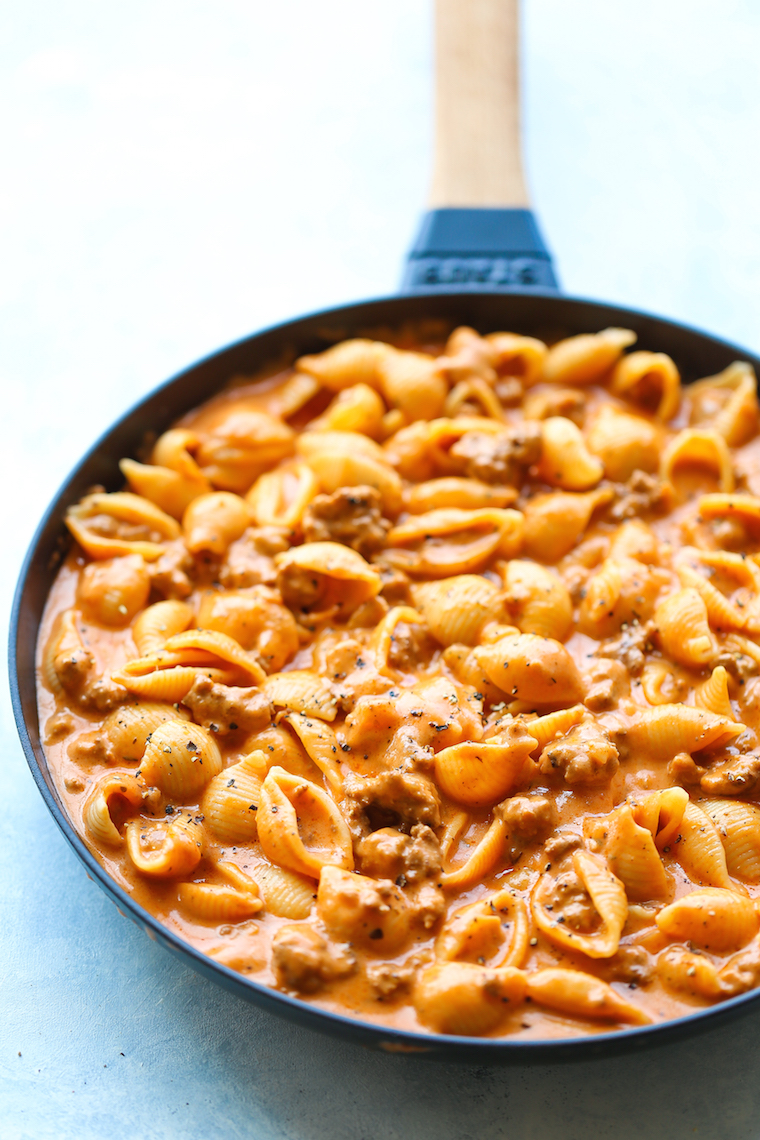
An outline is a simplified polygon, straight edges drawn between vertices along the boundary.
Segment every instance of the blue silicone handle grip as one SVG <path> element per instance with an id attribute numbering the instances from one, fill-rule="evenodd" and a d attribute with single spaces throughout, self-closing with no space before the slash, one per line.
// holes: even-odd
<path id="1" fill-rule="evenodd" d="M 418 235 L 409 255 L 402 284 L 402 292 L 416 292 L 443 289 L 490 291 L 502 289 L 531 291 L 536 289 L 558 291 L 558 284 L 551 258 L 532 211 L 524 209 L 470 208 L 441 208 L 424 214 Z"/>

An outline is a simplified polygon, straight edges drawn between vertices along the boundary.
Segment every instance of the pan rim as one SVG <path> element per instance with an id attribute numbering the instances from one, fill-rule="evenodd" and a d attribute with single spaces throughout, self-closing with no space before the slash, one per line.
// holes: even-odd
<path id="1" fill-rule="evenodd" d="M 47 769 L 41 742 L 35 748 L 36 723 L 30 729 L 24 712 L 19 657 L 19 640 L 22 633 L 22 610 L 33 579 L 38 550 L 49 527 L 58 521 L 82 470 L 145 405 L 215 360 L 273 334 L 282 334 L 317 321 L 349 320 L 366 309 L 395 303 L 400 307 L 399 320 L 403 320 L 403 306 L 418 297 L 421 302 L 441 299 L 463 302 L 486 297 L 498 300 L 528 297 L 547 300 L 561 308 L 575 305 L 628 316 L 707 340 L 714 346 L 760 365 L 758 358 L 738 345 L 686 324 L 648 312 L 590 298 L 564 295 L 548 289 L 472 290 L 434 288 L 365 299 L 310 312 L 260 329 L 204 356 L 146 392 L 102 432 L 67 475 L 42 516 L 23 559 L 13 599 L 9 628 L 9 679 L 14 716 L 24 754 L 37 788 L 59 829 L 86 870 L 124 915 L 136 923 L 144 932 L 203 975 L 260 1007 L 311 1029 L 369 1045 L 381 1051 L 408 1053 L 430 1058 L 511 1064 L 544 1064 L 588 1060 L 657 1046 L 714 1028 L 735 1017 L 752 1012 L 760 997 L 760 987 L 676 1019 L 639 1027 L 554 1039 L 479 1038 L 426 1033 L 386 1026 L 325 1009 L 259 983 L 208 957 L 162 924 L 139 904 L 107 873 L 77 833 L 64 808 L 44 776 Z M 39 627 L 38 618 L 33 629 L 35 646 Z"/>

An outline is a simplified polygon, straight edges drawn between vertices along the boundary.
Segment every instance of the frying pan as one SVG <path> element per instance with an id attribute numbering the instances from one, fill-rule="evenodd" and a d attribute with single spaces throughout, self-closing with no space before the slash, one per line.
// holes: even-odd
<path id="1" fill-rule="evenodd" d="M 517 0 L 437 0 L 437 101 L 435 163 L 430 212 L 424 218 L 408 262 L 401 295 L 365 301 L 305 316 L 264 330 L 211 355 L 162 385 L 127 413 L 95 443 L 64 483 L 42 520 L 25 559 L 16 592 L 10 626 L 10 669 L 12 700 L 19 734 L 33 777 L 55 821 L 86 870 L 124 914 L 186 964 L 241 997 L 294 1022 L 378 1049 L 477 1062 L 544 1063 L 611 1055 L 660 1044 L 710 1029 L 754 1010 L 760 1001 L 759 989 L 689 1016 L 657 1025 L 559 1040 L 523 1041 L 440 1036 L 391 1029 L 328 1012 L 258 984 L 203 955 L 163 927 L 109 877 L 72 828 L 48 769 L 41 744 L 35 692 L 35 648 L 45 601 L 69 542 L 62 519 L 67 508 L 96 483 L 116 491 L 122 484 L 117 460 L 136 453 L 148 431 L 159 432 L 223 387 L 233 376 L 253 374 L 272 362 L 322 350 L 337 340 L 415 321 L 432 319 L 473 326 L 481 333 L 505 329 L 546 339 L 622 326 L 636 331 L 639 347 L 673 356 L 685 382 L 720 371 L 739 357 L 760 370 L 760 360 L 744 350 L 692 328 L 635 310 L 560 295 L 549 254 L 529 206 L 520 163 L 517 85 Z"/>

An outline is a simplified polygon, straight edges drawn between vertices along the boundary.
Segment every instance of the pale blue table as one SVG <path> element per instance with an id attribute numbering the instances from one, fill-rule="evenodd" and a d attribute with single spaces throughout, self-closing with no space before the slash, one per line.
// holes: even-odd
<path id="1" fill-rule="evenodd" d="M 4 615 L 23 550 L 48 499 L 78 455 L 129 402 L 202 353 L 275 319 L 356 297 L 393 290 L 425 193 L 428 165 L 429 9 L 421 0 L 286 2 L 135 0 L 129 5 L 101 5 L 92 0 L 31 0 L 0 9 L 0 352 L 4 549 L 0 572 Z M 4 804 L 0 829 L 0 1139 L 21 1137 L 287 1137 L 302 1140 L 461 1140 L 486 1137 L 555 1140 L 712 1137 L 731 1140 L 760 1136 L 760 1015 L 679 1046 L 628 1059 L 548 1069 L 482 1069 L 379 1056 L 292 1028 L 238 1001 L 184 969 L 122 918 L 85 876 L 45 811 L 24 763 L 4 698 L 1 731 Z M 535 202 L 566 289 L 658 310 L 760 349 L 760 156 L 760 9 L 750 1 L 654 0 L 612 5 L 596 0 L 526 0 L 526 152 Z"/>

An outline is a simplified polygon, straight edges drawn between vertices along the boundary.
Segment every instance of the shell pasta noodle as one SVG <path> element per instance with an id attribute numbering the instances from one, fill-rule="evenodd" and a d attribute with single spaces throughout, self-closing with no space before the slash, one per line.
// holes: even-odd
<path id="1" fill-rule="evenodd" d="M 516 333 L 427 325 L 347 341 L 230 385 L 120 464 L 125 486 L 92 489 L 65 518 L 72 541 L 48 600 L 37 650 L 39 712 L 50 771 L 77 832 L 119 885 L 176 935 L 251 980 L 352 1018 L 413 1031 L 530 1040 L 619 1031 L 676 1018 L 760 986 L 760 423 L 754 372 L 745 362 L 683 385 L 679 362 L 639 344 L 631 330 L 611 328 L 550 343 Z"/>

